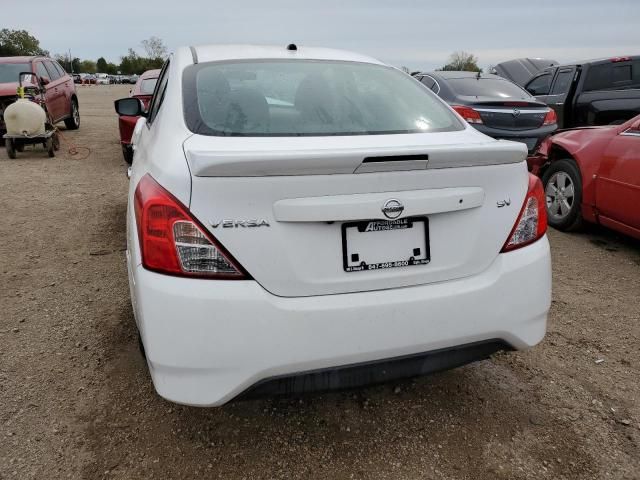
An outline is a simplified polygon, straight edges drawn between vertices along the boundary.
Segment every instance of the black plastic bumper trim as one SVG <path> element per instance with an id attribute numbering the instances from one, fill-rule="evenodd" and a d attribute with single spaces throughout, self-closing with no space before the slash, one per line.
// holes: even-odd
<path id="1" fill-rule="evenodd" d="M 487 359 L 493 354 L 502 350 L 514 350 L 511 346 L 502 340 L 493 339 L 486 341 L 478 342 L 416 354 L 348 365 L 308 371 L 263 379 L 250 387 L 237 397 L 237 399 L 284 395 L 294 395 L 311 392 L 322 392 L 355 388 L 428 374 L 461 366 L 479 360 Z"/>

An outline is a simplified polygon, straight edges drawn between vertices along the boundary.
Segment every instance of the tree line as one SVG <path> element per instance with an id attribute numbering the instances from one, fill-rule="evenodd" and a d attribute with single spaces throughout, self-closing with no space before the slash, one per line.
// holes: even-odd
<path id="1" fill-rule="evenodd" d="M 76 57 L 71 58 L 64 54 L 52 54 L 40 46 L 39 40 L 25 30 L 12 30 L 5 28 L 0 30 L 0 56 L 31 56 L 40 55 L 49 56 L 53 58 L 64 67 L 66 71 L 76 73 L 105 73 L 114 75 L 119 73 L 125 75 L 140 74 L 147 70 L 160 68 L 168 55 L 168 49 L 160 38 L 154 36 L 140 42 L 145 55 L 141 55 L 133 48 L 129 48 L 127 54 L 122 56 L 119 63 L 108 62 L 103 56 L 97 59 L 83 59 Z"/>
<path id="2" fill-rule="evenodd" d="M 141 45 L 146 55 L 139 55 L 134 48 L 129 48 L 127 54 L 121 57 L 119 64 L 112 63 L 101 57 L 96 60 L 89 59 L 71 58 L 67 55 L 57 54 L 52 55 L 68 72 L 81 73 L 99 73 L 116 74 L 120 73 L 125 75 L 140 74 L 147 70 L 160 68 L 168 55 L 168 49 L 160 38 L 154 36 L 142 41 Z M 5 28 L 0 31 L 0 56 L 35 55 L 43 55 L 50 56 L 49 52 L 41 48 L 39 40 L 25 30 L 10 30 Z M 448 63 L 437 70 L 450 71 L 464 71 L 483 72 L 478 65 L 478 59 L 475 55 L 462 51 L 451 53 Z M 406 66 L 401 68 L 409 74 L 409 70 Z"/>

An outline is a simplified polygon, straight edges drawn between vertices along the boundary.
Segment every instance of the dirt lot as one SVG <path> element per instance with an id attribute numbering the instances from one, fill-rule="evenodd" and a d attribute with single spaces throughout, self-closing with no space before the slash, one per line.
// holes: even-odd
<path id="1" fill-rule="evenodd" d="M 80 90 L 82 126 L 78 132 L 64 132 L 66 137 L 91 149 L 90 157 L 80 161 L 62 153 L 52 160 L 41 150 L 28 151 L 11 161 L 0 151 L 0 294 L 0 479 L 286 478 L 487 479 L 640 479 L 640 243 L 596 228 L 573 236 L 550 231 L 554 266 L 554 299 L 546 340 L 531 351 L 500 355 L 493 359 L 429 377 L 347 393 L 237 402 L 218 409 L 196 409 L 169 404 L 155 394 L 144 362 L 138 351 L 126 277 L 124 221 L 127 185 L 112 100 L 126 95 L 127 86 L 90 87 Z"/>

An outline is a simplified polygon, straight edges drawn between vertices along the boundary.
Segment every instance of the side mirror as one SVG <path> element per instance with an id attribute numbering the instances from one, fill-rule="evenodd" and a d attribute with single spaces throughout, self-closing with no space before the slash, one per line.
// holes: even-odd
<path id="1" fill-rule="evenodd" d="M 48 77 L 44 76 L 42 76 L 41 78 L 40 76 L 40 81 L 42 84 L 43 85 L 48 85 L 51 81 Z"/>
<path id="2" fill-rule="evenodd" d="M 134 98 L 124 98 L 115 101 L 114 103 L 116 112 L 120 115 L 131 116 L 141 116 L 146 117 L 146 113 L 144 105 L 140 99 Z"/>

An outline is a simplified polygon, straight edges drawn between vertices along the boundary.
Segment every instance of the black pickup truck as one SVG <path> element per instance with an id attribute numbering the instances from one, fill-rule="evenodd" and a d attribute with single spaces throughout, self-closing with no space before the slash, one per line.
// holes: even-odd
<path id="1" fill-rule="evenodd" d="M 596 125 L 620 124 L 640 113 L 640 56 L 633 56 L 596 60 L 548 67 L 538 73 L 526 83 L 525 89 L 539 100 L 547 104 L 556 111 L 559 128 L 565 128 Z"/>

